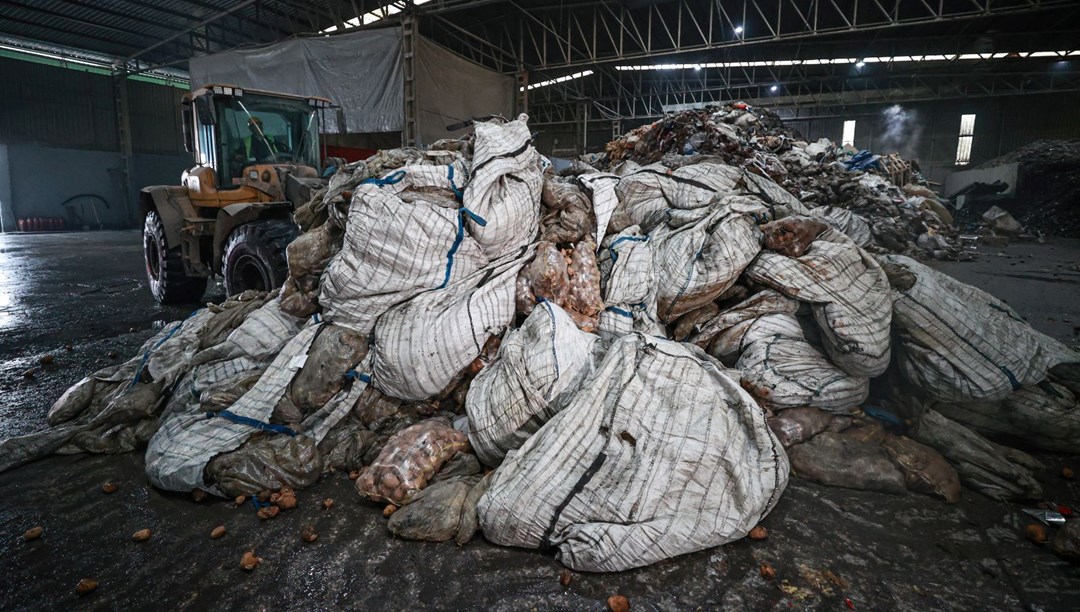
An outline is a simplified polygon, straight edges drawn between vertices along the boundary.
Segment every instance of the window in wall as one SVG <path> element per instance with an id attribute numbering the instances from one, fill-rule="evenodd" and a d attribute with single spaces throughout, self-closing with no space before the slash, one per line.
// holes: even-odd
<path id="1" fill-rule="evenodd" d="M 970 161 L 971 149 L 972 145 L 976 115 L 974 114 L 963 114 L 961 118 L 959 137 L 955 163 L 958 165 L 967 165 Z"/>
<path id="2" fill-rule="evenodd" d="M 842 145 L 849 145 L 854 146 L 855 125 L 857 121 L 853 120 L 844 121 L 842 140 Z"/>

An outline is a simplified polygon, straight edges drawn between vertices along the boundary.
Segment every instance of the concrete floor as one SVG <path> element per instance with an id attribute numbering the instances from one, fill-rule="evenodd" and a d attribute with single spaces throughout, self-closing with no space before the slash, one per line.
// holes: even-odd
<path id="1" fill-rule="evenodd" d="M 902 496 L 827 488 L 793 479 L 775 511 L 764 521 L 771 535 L 760 542 L 742 541 L 617 575 L 575 574 L 569 588 L 559 585 L 559 566 L 550 555 L 492 546 L 479 538 L 463 547 L 391 539 L 377 508 L 361 502 L 348 479 L 332 477 L 299 494 L 300 509 L 260 523 L 251 509 L 216 500 L 200 503 L 150 488 L 142 474 L 142 456 L 135 455 L 51 457 L 0 475 L 0 609 L 80 608 L 305 609 L 602 609 L 609 594 L 624 593 L 634 609 L 905 609 L 992 609 L 1063 610 L 1080 608 L 1080 571 L 1022 537 L 1029 519 L 1017 505 L 992 502 L 968 490 L 954 506 L 911 494 Z M 24 236 L 0 235 L 0 437 L 40 430 L 51 401 L 82 376 L 110 362 L 110 352 L 126 358 L 153 332 L 154 323 L 184 317 L 189 309 L 157 307 L 146 290 L 137 231 Z M 986 253 L 975 263 L 946 263 L 940 267 L 1007 300 L 1037 328 L 1074 346 L 1080 343 L 1080 240 L 1022 244 Z M 1062 465 L 1080 466 L 1076 457 L 1041 454 L 1046 498 L 1080 507 L 1080 485 L 1057 477 Z M 243 551 L 254 548 L 265 563 L 250 574 L 237 567 Z M 91 596 L 77 598 L 73 587 L 82 577 L 94 577 L 102 586 Z M 20 374 L 48 353 L 57 360 L 29 380 Z M 313 544 L 302 544 L 298 532 L 305 523 L 315 524 L 321 537 Z M 37 523 L 46 528 L 39 541 L 24 543 L 19 534 Z M 142 527 L 155 531 L 150 541 L 135 545 L 129 535 Z M 777 578 L 765 582 L 758 569 L 763 562 L 776 567 Z M 207 535 L 219 523 L 228 527 L 228 536 L 214 542 Z M 99 488 L 106 480 L 120 483 L 120 492 L 106 497 Z M 329 496 L 338 502 L 325 512 L 317 502 Z"/>

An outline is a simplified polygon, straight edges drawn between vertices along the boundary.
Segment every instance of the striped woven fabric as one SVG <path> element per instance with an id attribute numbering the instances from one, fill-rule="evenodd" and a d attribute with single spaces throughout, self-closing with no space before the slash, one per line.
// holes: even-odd
<path id="1" fill-rule="evenodd" d="M 456 163 L 451 165 L 408 166 L 387 175 L 402 177 L 399 182 L 387 184 L 368 183 L 359 185 L 353 194 L 342 250 L 331 260 L 321 278 L 319 301 L 327 319 L 365 334 L 371 332 L 378 317 L 395 305 L 405 301 L 422 292 L 459 281 L 484 266 L 488 260 L 480 246 L 462 227 L 462 213 L 452 188 L 451 171 L 464 182 L 465 164 Z"/>
<path id="2" fill-rule="evenodd" d="M 637 331 L 650 335 L 664 336 L 664 330 L 658 321 L 656 313 L 656 279 L 654 268 L 652 243 L 648 237 L 642 234 L 638 226 L 630 226 L 619 233 L 608 236 L 602 244 L 598 258 L 605 309 L 601 314 L 598 328 L 603 332 L 619 335 Z"/>
<path id="3" fill-rule="evenodd" d="M 792 258 L 770 251 L 763 251 L 746 272 L 748 279 L 773 288 L 786 296 L 810 304 L 815 319 L 821 329 L 824 348 L 833 363 L 853 376 L 872 377 L 882 374 L 888 366 L 890 358 L 890 326 L 892 315 L 892 300 L 888 280 L 880 264 L 845 235 L 833 228 L 819 235 L 802 257 Z"/>
<path id="4" fill-rule="evenodd" d="M 523 252 L 497 262 L 448 287 L 423 293 L 385 313 L 379 320 L 374 333 L 373 382 L 380 390 L 392 397 L 408 400 L 422 400 L 439 394 L 480 354 L 487 339 L 493 335 L 499 335 L 512 323 L 515 312 L 515 287 L 518 270 L 533 257 L 534 248 L 530 247 Z"/>
<path id="5" fill-rule="evenodd" d="M 585 571 L 620 571 L 740 539 L 772 509 L 786 485 L 789 468 L 784 450 L 765 422 L 764 413 L 731 375 L 694 346 L 634 334 L 616 340 L 599 366 L 566 407 L 536 433 L 495 472 L 489 489 L 477 510 L 485 537 L 497 544 L 534 548 L 556 547 L 558 560 L 573 569 Z"/>
<path id="6" fill-rule="evenodd" d="M 491 466 L 499 465 L 508 451 L 515 450 L 562 408 L 558 398 L 565 393 L 574 394 L 578 386 L 593 368 L 593 352 L 599 336 L 580 331 L 570 316 L 548 300 L 536 306 L 520 328 L 508 333 L 502 342 L 494 361 L 474 378 L 470 386 L 465 406 L 469 419 L 469 437 L 472 448 L 482 462 Z"/>
<path id="7" fill-rule="evenodd" d="M 517 119 L 504 124 L 486 122 L 476 123 L 471 175 L 464 193 L 464 205 L 477 216 L 466 219 L 467 231 L 481 247 L 488 258 L 494 261 L 535 241 L 540 221 L 540 196 L 542 185 L 540 157 L 533 147 L 526 114 Z"/>
<path id="8" fill-rule="evenodd" d="M 832 412 L 847 413 L 857 409 L 869 394 L 869 379 L 848 374 L 833 364 L 820 349 L 809 339 L 800 320 L 795 316 L 799 309 L 799 303 L 783 296 L 773 290 L 765 290 L 724 312 L 708 323 L 696 340 L 703 342 L 708 339 L 709 353 L 728 362 L 734 361 L 736 368 L 742 371 L 741 384 L 764 406 L 773 410 L 800 407 L 813 407 Z"/>
<path id="9" fill-rule="evenodd" d="M 894 319 L 897 336 L 898 362 L 902 373 L 908 380 L 934 398 L 959 402 L 974 400 L 999 400 L 1023 386 L 1040 383 L 1055 364 L 1080 361 L 1080 355 L 1053 339 L 1033 329 L 1009 306 L 987 293 L 904 256 L 882 256 L 881 261 L 900 265 L 915 274 L 917 280 L 910 289 L 895 290 Z"/>
<path id="10" fill-rule="evenodd" d="M 762 233 L 758 225 L 768 218 L 768 211 L 758 199 L 744 196 L 725 196 L 710 204 L 710 213 L 695 223 L 675 228 L 661 227 L 652 233 L 657 286 L 658 316 L 662 321 L 671 322 L 686 313 L 711 302 L 732 285 L 756 256 L 761 248 Z"/>

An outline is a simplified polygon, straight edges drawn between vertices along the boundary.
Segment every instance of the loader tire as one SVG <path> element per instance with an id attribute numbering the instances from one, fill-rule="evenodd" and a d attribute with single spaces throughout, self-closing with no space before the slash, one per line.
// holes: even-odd
<path id="1" fill-rule="evenodd" d="M 269 291 L 281 286 L 289 275 L 285 247 L 298 236 L 298 228 L 292 220 L 274 219 L 262 219 L 241 225 L 233 230 L 226 243 L 222 272 L 227 296 L 233 296 L 249 289 Z"/>
<path id="2" fill-rule="evenodd" d="M 162 304 L 170 304 L 193 303 L 199 301 L 206 289 L 206 278 L 186 276 L 180 245 L 171 248 L 167 241 L 164 225 L 158 213 L 152 210 L 146 214 L 143 234 L 144 260 L 149 287 L 156 301 Z"/>

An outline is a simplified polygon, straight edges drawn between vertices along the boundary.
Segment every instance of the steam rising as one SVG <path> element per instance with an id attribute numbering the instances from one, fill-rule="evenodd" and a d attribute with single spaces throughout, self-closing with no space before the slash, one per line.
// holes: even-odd
<path id="1" fill-rule="evenodd" d="M 882 118 L 883 131 L 874 143 L 875 151 L 881 154 L 897 152 L 906 159 L 912 159 L 917 157 L 917 151 L 922 131 L 922 126 L 918 120 L 918 112 L 913 110 L 907 110 L 896 104 L 883 110 L 881 114 Z"/>

